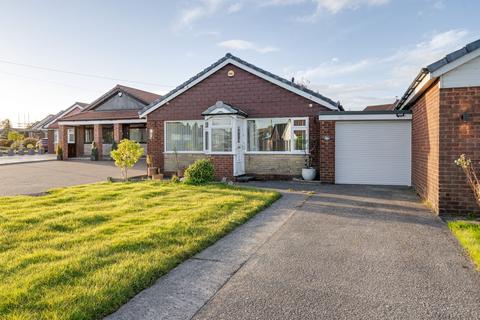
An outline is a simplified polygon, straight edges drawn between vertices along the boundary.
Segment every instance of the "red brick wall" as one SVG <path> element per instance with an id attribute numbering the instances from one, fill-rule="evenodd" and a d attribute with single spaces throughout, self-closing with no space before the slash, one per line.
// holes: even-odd
<path id="1" fill-rule="evenodd" d="M 103 138 L 102 125 L 100 124 L 95 124 L 94 127 L 94 140 L 98 149 L 98 158 L 101 159 L 103 158 L 102 152 L 103 150 Z"/>
<path id="2" fill-rule="evenodd" d="M 147 116 L 147 128 L 154 128 L 154 140 L 149 142 L 149 151 L 152 155 L 157 166 L 163 167 L 163 142 L 163 120 L 198 120 L 203 119 L 201 113 L 218 101 L 223 101 L 241 109 L 247 113 L 249 118 L 276 117 L 309 117 L 310 129 L 310 141 L 317 140 L 319 131 L 317 116 L 318 112 L 330 110 L 324 107 L 245 71 L 232 65 L 227 65 L 203 81 L 196 85 Z M 227 77 L 228 70 L 233 70 L 235 73 L 234 77 Z M 315 151 L 315 163 L 318 164 L 318 147 Z"/>
<path id="3" fill-rule="evenodd" d="M 153 166 L 159 168 L 159 172 L 164 172 L 164 153 L 163 155 L 164 147 L 164 122 L 160 120 L 152 120 L 148 119 L 147 124 L 147 129 L 149 136 L 147 144 L 147 148 L 148 152 L 152 157 L 153 162 Z M 150 131 L 154 132 L 153 133 L 152 139 L 150 139 Z"/>
<path id="4" fill-rule="evenodd" d="M 211 155 L 211 159 L 214 165 L 215 171 L 215 179 L 220 180 L 224 177 L 228 178 L 229 180 L 233 179 L 233 155 Z"/>
<path id="5" fill-rule="evenodd" d="M 328 183 L 335 183 L 335 121 L 320 121 L 319 140 L 319 150 L 319 177 L 321 182 Z M 327 141 L 321 137 L 327 137 L 331 138 Z"/>
<path id="6" fill-rule="evenodd" d="M 78 126 L 74 128 L 76 129 L 75 130 L 76 156 L 79 157 L 83 156 L 84 154 L 84 147 L 85 135 L 85 131 L 84 126 Z"/>
<path id="7" fill-rule="evenodd" d="M 54 130 L 50 129 L 51 130 L 47 130 L 48 148 L 48 153 L 51 154 L 55 154 L 56 150 L 55 151 L 54 138 Z"/>
<path id="8" fill-rule="evenodd" d="M 439 199 L 439 213 L 444 214 L 465 214 L 480 211 L 474 200 L 473 193 L 467 183 L 463 171 L 453 163 L 461 154 L 466 154 L 466 156 L 472 159 L 478 174 L 480 167 L 480 87 L 470 87 L 468 88 L 458 88 L 440 89 L 440 160 Z M 465 122 L 460 118 L 465 111 L 469 115 L 470 119 Z"/>
<path id="9" fill-rule="evenodd" d="M 113 125 L 114 135 L 114 140 L 117 144 L 122 140 L 123 136 L 123 124 L 120 124 L 116 123 Z"/>

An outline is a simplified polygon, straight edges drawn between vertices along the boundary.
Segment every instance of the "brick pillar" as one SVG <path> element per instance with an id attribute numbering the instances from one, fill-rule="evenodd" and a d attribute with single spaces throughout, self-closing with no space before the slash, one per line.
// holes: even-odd
<path id="1" fill-rule="evenodd" d="M 84 149 L 85 131 L 85 127 L 83 126 L 80 126 L 76 127 L 75 139 L 76 147 L 76 153 L 77 157 L 82 157 L 84 154 Z"/>
<path id="2" fill-rule="evenodd" d="M 102 153 L 103 145 L 102 129 L 102 125 L 100 124 L 94 124 L 94 140 L 96 143 L 98 150 L 99 159 L 102 159 L 103 157 Z"/>
<path id="3" fill-rule="evenodd" d="M 211 155 L 211 159 L 213 163 L 215 171 L 215 178 L 216 180 L 220 180 L 224 177 L 225 177 L 231 180 L 233 179 L 233 166 L 234 156 L 232 155 Z"/>
<path id="4" fill-rule="evenodd" d="M 320 181 L 324 183 L 335 183 L 335 121 L 320 121 L 319 152 L 319 173 Z"/>
<path id="5" fill-rule="evenodd" d="M 123 124 L 121 124 L 115 123 L 113 127 L 114 133 L 114 139 L 117 144 L 122 140 L 123 136 Z"/>
<path id="6" fill-rule="evenodd" d="M 67 131 L 67 127 L 62 125 L 60 125 L 58 130 L 59 134 L 59 143 L 62 149 L 63 155 L 63 160 L 67 160 L 68 158 L 68 148 Z"/>
<path id="7" fill-rule="evenodd" d="M 49 155 L 50 154 L 55 154 L 54 136 L 54 130 L 51 129 L 47 130 L 47 140 L 48 146 L 47 146 Z"/>
<path id="8" fill-rule="evenodd" d="M 153 166 L 158 167 L 160 172 L 164 173 L 164 130 L 163 121 L 157 120 L 147 120 L 147 129 L 148 139 L 147 148 L 148 154 L 152 155 L 153 161 Z M 150 139 L 150 135 L 151 129 L 153 132 L 152 139 Z"/>

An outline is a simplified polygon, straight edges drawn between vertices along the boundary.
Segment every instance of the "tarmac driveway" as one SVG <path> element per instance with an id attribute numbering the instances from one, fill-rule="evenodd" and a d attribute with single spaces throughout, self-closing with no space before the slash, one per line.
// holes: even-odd
<path id="1" fill-rule="evenodd" d="M 84 160 L 80 161 L 71 160 L 67 161 L 55 161 L 37 162 L 17 164 L 0 165 L 0 196 L 23 194 L 34 194 L 44 192 L 50 189 L 60 187 L 105 181 L 109 176 L 120 178 L 121 174 L 120 170 L 115 166 L 113 161 L 99 161 L 95 162 Z M 144 161 L 140 161 L 134 168 L 129 171 L 129 176 L 146 174 L 146 166 Z"/>
<path id="2" fill-rule="evenodd" d="M 302 184 L 293 182 L 248 183 L 248 185 L 280 189 L 283 194 L 281 199 L 216 243 L 178 266 L 148 289 L 144 290 L 107 318 L 108 320 L 147 319 L 391 319 L 480 319 L 480 276 L 444 223 L 425 208 L 409 188 Z"/>
<path id="3" fill-rule="evenodd" d="M 196 315 L 194 319 L 480 319 L 480 279 L 479 275 L 443 222 L 428 211 L 410 190 L 398 188 L 355 186 L 305 186 L 301 188 L 315 191 L 288 220 L 230 279 Z M 298 186 L 286 183 L 261 184 L 262 185 L 295 190 Z"/>

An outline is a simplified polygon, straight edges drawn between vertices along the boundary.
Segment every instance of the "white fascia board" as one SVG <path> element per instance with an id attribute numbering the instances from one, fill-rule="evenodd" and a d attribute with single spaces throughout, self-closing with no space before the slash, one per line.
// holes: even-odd
<path id="1" fill-rule="evenodd" d="M 382 120 L 412 120 L 412 114 L 399 114 L 401 115 L 395 114 L 346 114 L 344 115 L 337 114 L 333 115 L 319 115 L 319 120 L 330 121 L 359 121 Z"/>
<path id="2" fill-rule="evenodd" d="M 124 124 L 141 123 L 145 123 L 148 121 L 145 119 L 126 119 L 124 120 L 94 120 L 74 121 L 61 121 L 57 124 L 62 125 L 72 126 L 79 125 L 85 125 L 106 124 Z"/>
<path id="3" fill-rule="evenodd" d="M 411 101 L 415 99 L 420 95 L 428 88 L 430 87 L 430 86 L 436 78 L 431 75 L 433 74 L 429 73 L 424 77 L 424 78 L 417 86 L 406 101 L 401 105 L 405 106 L 408 105 Z"/>
<path id="4" fill-rule="evenodd" d="M 433 72 L 432 71 L 432 76 L 436 78 L 470 61 L 471 60 L 476 58 L 480 56 L 480 50 L 478 49 L 476 50 L 471 52 L 463 56 L 458 59 L 443 66 L 437 70 Z"/>
<path id="5" fill-rule="evenodd" d="M 281 87 L 306 98 L 310 100 L 320 104 L 332 110 L 338 110 L 338 108 L 330 103 L 324 100 L 309 94 L 303 91 L 282 82 L 263 73 L 249 67 L 230 58 L 229 58 L 211 70 L 187 85 L 170 96 L 163 100 L 159 102 L 155 105 L 141 114 L 140 115 L 141 119 L 157 109 L 202 81 L 207 78 L 211 75 L 227 65 L 230 64 L 237 66 L 239 68 L 244 70 Z"/>

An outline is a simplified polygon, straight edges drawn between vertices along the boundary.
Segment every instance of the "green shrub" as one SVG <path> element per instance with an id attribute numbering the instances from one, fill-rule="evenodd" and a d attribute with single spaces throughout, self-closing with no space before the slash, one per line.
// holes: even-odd
<path id="1" fill-rule="evenodd" d="M 35 146 L 38 142 L 38 139 L 32 138 L 26 138 L 23 140 L 23 144 L 27 146 L 31 144 L 31 145 Z"/>
<path id="2" fill-rule="evenodd" d="M 24 139 L 25 137 L 24 135 L 18 132 L 14 131 L 10 131 L 8 134 L 8 140 L 16 141 L 20 141 Z"/>
<path id="3" fill-rule="evenodd" d="M 12 145 L 13 141 L 12 140 L 4 139 L 0 139 L 0 147 L 4 147 L 8 148 Z"/>
<path id="4" fill-rule="evenodd" d="M 34 145 L 32 144 L 27 144 L 27 149 L 33 149 L 34 147 Z"/>
<path id="5" fill-rule="evenodd" d="M 179 183 L 180 181 L 180 179 L 177 175 L 173 175 L 171 178 L 171 182 L 174 183 Z"/>
<path id="6" fill-rule="evenodd" d="M 10 146 L 10 148 L 14 150 L 18 150 L 23 149 L 23 143 L 20 141 L 14 141 Z"/>
<path id="7" fill-rule="evenodd" d="M 111 156 L 115 161 L 115 165 L 121 169 L 123 176 L 126 182 L 128 179 L 128 169 L 132 168 L 137 162 L 144 153 L 144 149 L 136 142 L 128 139 L 124 139 L 118 144 L 118 148 L 110 152 Z"/>
<path id="8" fill-rule="evenodd" d="M 212 162 L 208 159 L 199 159 L 194 163 L 187 168 L 185 172 L 185 182 L 189 184 L 202 184 L 214 181 L 214 167 Z"/>

